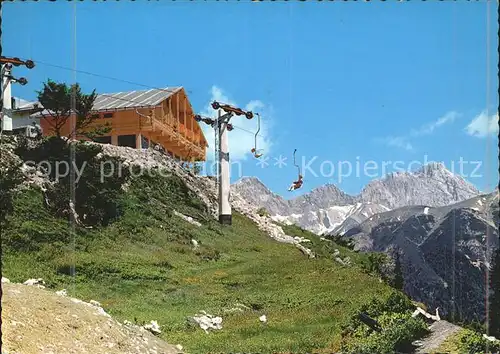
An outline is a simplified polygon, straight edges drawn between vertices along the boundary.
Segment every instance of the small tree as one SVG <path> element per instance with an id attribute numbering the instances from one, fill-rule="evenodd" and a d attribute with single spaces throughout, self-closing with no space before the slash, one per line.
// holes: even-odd
<path id="1" fill-rule="evenodd" d="M 492 269 L 490 271 L 489 283 L 490 292 L 489 315 L 489 333 L 494 336 L 498 338 L 500 337 L 500 248 L 495 251 L 493 259 Z"/>
<path id="2" fill-rule="evenodd" d="M 395 274 L 394 283 L 394 287 L 398 290 L 403 291 L 404 285 L 404 280 L 401 263 L 399 253 L 396 253 L 395 260 L 395 271 L 394 269 Z"/>
<path id="3" fill-rule="evenodd" d="M 109 123 L 102 125 L 96 126 L 92 129 L 87 129 L 97 118 L 92 113 L 92 109 L 97 95 L 94 90 L 89 94 L 84 94 L 81 89 L 78 83 L 69 86 L 64 83 L 58 83 L 48 78 L 41 91 L 36 91 L 38 95 L 38 100 L 46 111 L 42 111 L 43 118 L 51 125 L 54 132 L 59 139 L 62 135 L 61 130 L 67 123 L 73 113 L 76 118 L 74 129 L 70 129 L 68 137 L 74 135 L 72 134 L 85 136 L 91 139 L 97 136 L 108 133 L 111 129 Z"/>

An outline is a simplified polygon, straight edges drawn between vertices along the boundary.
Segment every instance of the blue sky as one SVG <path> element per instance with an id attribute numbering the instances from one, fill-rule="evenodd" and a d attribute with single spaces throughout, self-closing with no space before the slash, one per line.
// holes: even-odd
<path id="1" fill-rule="evenodd" d="M 250 154 L 258 121 L 236 117 L 232 123 L 239 128 L 229 133 L 233 183 L 241 175 L 258 177 L 275 192 L 288 197 L 299 195 L 325 183 L 334 183 L 348 193 L 356 194 L 372 179 L 392 170 L 416 168 L 424 161 L 442 161 L 449 168 L 465 176 L 480 189 L 493 189 L 498 180 L 497 95 L 497 12 L 493 3 L 479 2 L 288 2 L 260 3 L 238 2 L 163 2 L 3 3 L 3 55 L 12 55 L 117 78 L 152 87 L 184 86 L 196 111 L 209 114 L 208 103 L 215 98 L 261 112 L 263 134 L 258 142 L 269 164 L 261 168 Z M 29 83 L 25 87 L 13 86 L 13 94 L 32 100 L 45 79 L 80 83 L 85 90 L 95 89 L 99 93 L 144 89 L 140 86 L 39 64 L 32 70 L 15 68 L 15 75 L 28 77 Z M 303 166 L 304 187 L 293 194 L 285 190 L 298 175 L 291 163 L 294 149 L 298 149 L 297 162 Z M 281 168 L 274 164 L 280 155 L 287 158 Z M 467 162 L 460 172 L 459 159 Z M 209 142 L 213 141 L 213 133 L 207 130 Z M 372 167 L 364 174 L 362 166 Z M 490 19 L 487 27 L 487 5 Z"/>

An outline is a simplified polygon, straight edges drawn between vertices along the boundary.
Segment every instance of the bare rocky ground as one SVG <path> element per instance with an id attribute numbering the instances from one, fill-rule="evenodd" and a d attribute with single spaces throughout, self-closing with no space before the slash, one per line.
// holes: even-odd
<path id="1" fill-rule="evenodd" d="M 441 345 L 441 344 L 451 336 L 455 334 L 463 328 L 446 321 L 442 320 L 433 323 L 429 328 L 430 334 L 426 337 L 419 341 L 419 348 L 414 352 L 420 354 L 429 353 L 434 353 Z"/>
<path id="2" fill-rule="evenodd" d="M 143 328 L 138 326 L 121 324 L 97 307 L 69 297 L 62 296 L 47 290 L 32 286 L 2 282 L 2 354 L 30 354 L 39 353 L 50 354 L 84 353 L 95 354 L 99 353 L 156 354 L 168 354 L 183 353 L 180 349 L 173 345 L 167 343 Z"/>

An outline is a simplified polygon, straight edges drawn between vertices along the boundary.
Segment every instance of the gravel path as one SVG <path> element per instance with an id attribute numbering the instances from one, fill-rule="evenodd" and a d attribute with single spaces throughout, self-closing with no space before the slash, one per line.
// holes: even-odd
<path id="1" fill-rule="evenodd" d="M 420 341 L 420 346 L 414 353 L 432 353 L 432 351 L 437 349 L 442 343 L 452 335 L 458 332 L 462 328 L 446 321 L 441 320 L 433 323 L 430 327 L 431 333 L 425 338 Z"/>

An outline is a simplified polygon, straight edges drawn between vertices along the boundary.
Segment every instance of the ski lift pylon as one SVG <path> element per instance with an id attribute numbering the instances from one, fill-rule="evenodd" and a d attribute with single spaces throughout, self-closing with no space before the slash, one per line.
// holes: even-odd
<path id="1" fill-rule="evenodd" d="M 253 117 L 253 112 L 249 111 L 244 111 L 244 110 L 240 108 L 234 107 L 228 104 L 221 104 L 221 103 L 217 101 L 212 101 L 211 106 L 214 110 L 221 109 L 225 111 L 227 113 L 232 113 L 238 116 L 244 115 L 247 119 L 252 119 Z"/>

